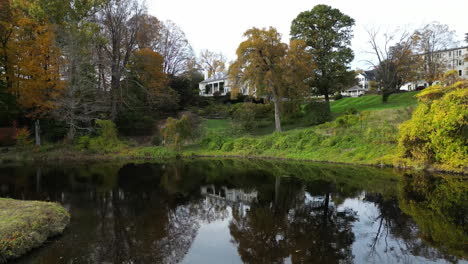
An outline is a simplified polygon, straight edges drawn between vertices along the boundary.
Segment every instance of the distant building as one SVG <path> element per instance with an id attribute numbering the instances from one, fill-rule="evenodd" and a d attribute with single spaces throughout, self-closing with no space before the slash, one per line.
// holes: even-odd
<path id="1" fill-rule="evenodd" d="M 210 77 L 199 83 L 199 94 L 202 96 L 212 96 L 217 95 L 222 96 L 232 91 L 232 82 L 227 74 L 223 72 L 221 73 L 217 73 Z M 249 91 L 248 87 L 246 86 L 240 89 L 240 93 L 245 94 L 243 95 L 248 95 Z"/>
<path id="2" fill-rule="evenodd" d="M 370 86 L 369 82 L 375 80 L 375 72 L 372 70 L 368 70 L 370 71 L 365 71 L 361 72 L 356 75 L 357 85 L 354 86 L 341 92 L 342 95 L 344 96 L 357 97 L 363 95 L 367 92 L 369 91 Z"/>
<path id="3" fill-rule="evenodd" d="M 444 50 L 437 52 L 435 55 L 441 62 L 444 67 L 443 71 L 445 72 L 451 70 L 456 70 L 459 77 L 464 79 L 468 79 L 468 61 L 465 59 L 468 58 L 468 46 L 464 46 L 466 47 L 461 47 Z M 421 81 L 407 83 L 400 88 L 400 90 L 406 90 L 410 91 L 415 90 L 419 88 L 424 88 L 429 86 L 428 82 L 424 80 L 419 80 Z M 419 54 L 423 56 L 425 54 Z M 438 81 L 434 82 L 438 84 Z"/>
<path id="4" fill-rule="evenodd" d="M 348 89 L 347 89 L 341 93 L 344 96 L 354 97 L 358 97 L 363 95 L 369 90 L 367 89 L 362 88 L 358 85 L 356 85 L 352 87 Z"/>

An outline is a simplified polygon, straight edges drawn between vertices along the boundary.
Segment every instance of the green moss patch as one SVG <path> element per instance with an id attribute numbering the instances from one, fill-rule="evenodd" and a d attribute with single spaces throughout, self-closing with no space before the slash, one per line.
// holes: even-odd
<path id="1" fill-rule="evenodd" d="M 22 201 L 0 198 L 0 263 L 6 262 L 9 259 L 16 258 L 24 254 L 30 250 L 39 246 L 45 242 L 50 237 L 61 234 L 70 221 L 70 215 L 63 207 L 56 203 L 33 201 Z"/>

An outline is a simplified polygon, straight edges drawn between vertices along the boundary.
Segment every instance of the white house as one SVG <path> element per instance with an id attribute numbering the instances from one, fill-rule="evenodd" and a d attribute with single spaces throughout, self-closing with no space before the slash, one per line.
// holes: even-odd
<path id="1" fill-rule="evenodd" d="M 444 66 L 444 72 L 451 70 L 457 70 L 459 78 L 468 79 L 468 62 L 464 59 L 468 57 L 468 46 L 464 46 L 466 47 L 461 47 L 444 50 L 437 52 L 434 56 L 442 62 Z M 424 80 L 421 80 L 416 82 L 407 83 L 400 88 L 402 90 L 406 90 L 410 91 L 419 88 L 424 88 L 429 86 L 428 82 Z M 425 54 L 419 54 L 423 56 Z M 438 81 L 434 82 L 438 84 Z"/>
<path id="2" fill-rule="evenodd" d="M 362 72 L 357 74 L 356 77 L 358 84 L 352 87 L 341 92 L 342 95 L 344 96 L 357 97 L 363 95 L 368 91 L 370 86 L 369 82 L 375 79 L 374 75 L 375 77 L 374 71 L 364 71 Z"/>
<path id="3" fill-rule="evenodd" d="M 232 91 L 232 80 L 229 79 L 228 74 L 223 72 L 221 73 L 217 73 L 210 77 L 199 83 L 200 95 L 203 96 L 212 96 L 216 95 L 222 96 L 227 94 L 227 93 Z M 248 86 L 245 86 L 240 89 L 240 93 L 244 95 L 249 95 L 249 90 Z"/>
<path id="4" fill-rule="evenodd" d="M 344 96 L 357 97 L 364 95 L 368 89 L 361 88 L 359 85 L 356 85 L 340 93 Z"/>

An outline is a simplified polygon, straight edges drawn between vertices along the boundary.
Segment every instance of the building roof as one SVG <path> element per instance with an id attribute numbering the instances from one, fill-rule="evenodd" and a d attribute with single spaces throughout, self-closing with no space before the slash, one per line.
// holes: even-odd
<path id="1" fill-rule="evenodd" d="M 205 81 L 200 82 L 201 84 L 205 83 L 209 83 L 217 81 L 220 81 L 228 79 L 228 77 L 227 73 L 223 72 L 219 73 L 217 73 L 213 75 L 213 76 L 209 78 L 204 80 Z"/>
<path id="2" fill-rule="evenodd" d="M 457 50 L 461 50 L 467 48 L 468 50 L 468 46 L 461 46 L 463 47 L 447 48 L 449 49 L 437 50 L 432 53 L 441 53 L 451 51 Z M 423 55 L 427 54 L 426 52 L 424 53 L 419 53 L 414 55 Z"/>

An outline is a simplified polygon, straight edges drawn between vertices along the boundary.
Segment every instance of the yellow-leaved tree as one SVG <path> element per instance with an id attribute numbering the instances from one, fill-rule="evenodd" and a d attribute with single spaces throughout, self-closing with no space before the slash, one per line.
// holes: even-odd
<path id="1" fill-rule="evenodd" d="M 237 59 L 231 66 L 229 70 L 229 74 L 234 83 L 233 93 L 239 92 L 239 87 L 249 85 L 249 93 L 253 96 L 271 99 L 274 105 L 275 113 L 275 130 L 279 132 L 282 130 L 281 125 L 281 114 L 280 105 L 283 100 L 287 100 L 293 97 L 304 96 L 308 88 L 307 82 L 312 72 L 312 60 L 309 54 L 305 51 L 306 46 L 304 42 L 300 40 L 293 40 L 289 46 L 285 43 L 281 43 L 281 36 L 274 27 L 260 29 L 255 27 L 246 31 L 244 35 L 247 39 L 240 44 L 237 50 Z"/>

